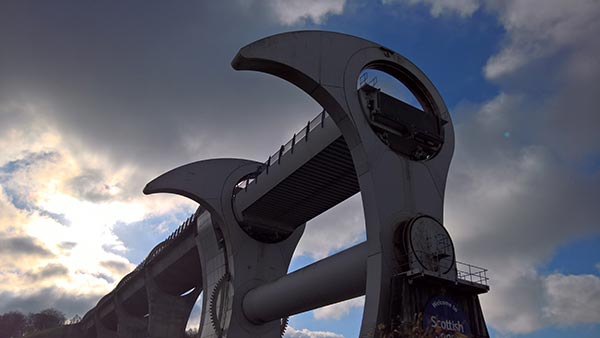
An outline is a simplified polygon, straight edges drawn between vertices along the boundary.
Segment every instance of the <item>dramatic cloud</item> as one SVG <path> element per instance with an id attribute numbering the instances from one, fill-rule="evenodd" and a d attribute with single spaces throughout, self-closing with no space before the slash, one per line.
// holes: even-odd
<path id="1" fill-rule="evenodd" d="M 257 37 L 281 31 L 280 23 L 269 15 L 275 7 L 263 2 L 250 2 L 242 6 L 234 6 L 230 3 L 212 2 L 182 3 L 177 5 L 163 4 L 130 7 L 119 3 L 96 6 L 70 5 L 68 12 L 53 4 L 37 4 L 35 12 L 17 4 L 0 14 L 0 43 L 3 47 L 3 80 L 0 84 L 0 106 L 7 130 L 14 133 L 10 140 L 19 140 L 24 130 L 52 128 L 77 156 L 104 157 L 114 172 L 127 169 L 132 176 L 127 183 L 105 182 L 93 166 L 82 168 L 80 176 L 74 177 L 70 185 L 80 195 L 97 200 L 116 190 L 131 196 L 139 195 L 145 183 L 155 176 L 178 165 L 208 157 L 247 157 L 263 161 L 321 109 L 296 88 L 268 76 L 232 71 L 229 63 L 239 48 Z M 309 6 L 302 5 L 306 15 L 316 19 L 338 7 L 326 4 L 321 14 L 314 12 L 323 7 L 316 2 Z M 282 11 L 294 4 L 290 2 L 281 4 Z M 173 24 L 172 16 L 187 24 Z M 17 17 L 26 18 L 30 24 L 24 25 Z M 111 57 L 116 49 L 120 51 L 118 57 Z M 264 138 L 255 138 L 257 134 L 270 135 Z M 224 19 L 236 25 L 224 25 Z M 29 41 L 24 46 L 18 41 Z"/>
<path id="2" fill-rule="evenodd" d="M 26 236 L 6 237 L 0 236 L 0 253 L 4 257 L 19 258 L 17 257 L 26 256 L 49 257 L 53 256 L 52 252 L 45 248 L 41 242 L 34 238 Z"/>
<path id="3" fill-rule="evenodd" d="M 325 331 L 311 331 L 307 329 L 298 330 L 292 327 L 288 327 L 285 333 L 284 337 L 287 338 L 344 338 L 344 336 L 336 333 Z"/>
<path id="4" fill-rule="evenodd" d="M 41 280 L 50 279 L 48 278 L 56 279 L 60 277 L 65 277 L 69 274 L 69 269 L 65 266 L 61 264 L 57 263 L 51 263 L 35 270 L 26 272 L 24 276 L 33 282 L 36 282 Z"/>
<path id="5" fill-rule="evenodd" d="M 70 250 L 77 246 L 77 243 L 75 242 L 63 242 L 58 244 L 59 248 L 63 249 L 64 250 Z"/>
<path id="6" fill-rule="evenodd" d="M 538 275 L 533 270 L 518 276 L 500 280 L 493 285 L 493 293 L 485 297 L 486 315 L 492 322 L 495 328 L 506 334 L 523 334 L 531 332 L 542 327 L 553 326 L 568 326 L 580 324 L 594 324 L 600 322 L 598 296 L 600 292 L 600 277 L 592 275 L 574 275 L 552 274 L 545 276 Z M 491 300 L 486 298 L 499 293 L 506 298 L 496 297 Z M 498 309 L 511 309 L 511 311 L 498 311 Z"/>
<path id="7" fill-rule="evenodd" d="M 488 78 L 493 79 L 507 75 L 538 59 L 552 56 L 557 53 L 567 51 L 586 54 L 592 52 L 596 53 L 600 51 L 596 37 L 600 28 L 600 24 L 597 19 L 600 14 L 600 7 L 597 1 L 591 0 L 585 0 L 575 3 L 558 0 L 513 0 L 509 1 L 488 1 L 489 9 L 498 12 L 500 21 L 508 33 L 508 38 L 503 49 L 489 60 L 485 68 L 485 74 Z M 591 65 L 582 65 L 585 68 Z M 586 60 L 588 64 L 592 60 Z"/>
<path id="8" fill-rule="evenodd" d="M 327 306 L 317 309 L 313 311 L 314 318 L 320 320 L 338 320 L 350 313 L 353 308 L 362 308 L 364 305 L 364 296 L 363 296 Z"/>
<path id="9" fill-rule="evenodd" d="M 125 189 L 116 189 L 112 187 L 125 186 L 136 179 L 131 166 L 116 168 L 102 155 L 73 152 L 73 146 L 63 141 L 57 130 L 50 125 L 44 125 L 42 117 L 31 117 L 28 127 L 14 125 L 12 131 L 0 132 L 0 144 L 11 144 L 15 147 L 1 148 L 0 167 L 0 253 L 2 268 L 0 275 L 0 290 L 3 294 L 4 304 L 12 304 L 28 311 L 38 311 L 51 306 L 65 306 L 65 312 L 72 307 L 70 302 L 92 306 L 91 300 L 111 290 L 115 282 L 136 266 L 123 256 L 128 252 L 123 241 L 114 234 L 113 229 L 117 224 L 124 226 L 129 223 L 142 221 L 170 211 L 189 210 L 189 205 L 164 197 L 146 199 L 138 192 L 135 197 Z M 32 116 L 44 107 L 33 105 L 26 106 L 11 105 L 14 111 L 30 111 Z M 108 186 L 107 193 L 111 198 L 96 198 L 92 186 Z M 44 300 L 42 295 L 24 290 L 50 289 L 48 299 Z M 70 298 L 85 298 L 85 304 Z M 85 306 L 75 306 L 80 315 Z M 24 143 L 12 141 L 16 137 Z M 80 179 L 84 177 L 95 179 Z"/>
<path id="10" fill-rule="evenodd" d="M 520 144 L 514 139 L 523 137 L 528 126 L 519 126 L 517 122 L 521 113 L 519 99 L 503 94 L 481 107 L 469 124 L 457 124 L 457 149 L 450 174 L 447 192 L 446 223 L 455 240 L 459 259 L 490 268 L 492 294 L 482 297 L 487 317 L 495 328 L 503 331 L 525 333 L 550 323 L 542 320 L 541 308 L 547 297 L 542 291 L 542 277 L 535 270 L 551 256 L 555 249 L 573 239 L 597 233 L 598 225 L 595 219 L 596 201 L 600 199 L 600 176 L 596 174 L 586 175 L 566 163 L 548 146 L 541 144 Z"/>
<path id="11" fill-rule="evenodd" d="M 328 211 L 307 223 L 305 232 L 299 243 L 294 255 L 299 256 L 305 255 L 317 259 L 322 259 L 330 254 L 365 240 L 364 232 L 365 228 L 361 197 L 357 194 Z"/>
<path id="12" fill-rule="evenodd" d="M 38 312 L 44 309 L 51 308 L 56 308 L 62 310 L 68 319 L 76 314 L 81 315 L 89 310 L 97 301 L 101 297 L 102 293 L 87 293 L 67 292 L 59 288 L 53 287 L 45 287 L 47 288 L 23 290 L 23 293 L 15 293 L 0 291 L 0 313 L 4 313 L 8 311 L 20 311 L 25 313 L 32 312 Z"/>
<path id="13" fill-rule="evenodd" d="M 600 277 L 593 275 L 574 275 L 552 274 L 545 278 L 544 283 L 545 291 L 547 295 L 548 303 L 543 309 L 544 315 L 553 323 L 557 323 L 560 325 L 570 325 L 582 323 L 600 323 Z"/>
<path id="14" fill-rule="evenodd" d="M 111 186 L 105 183 L 105 179 L 98 170 L 88 170 L 87 172 L 72 178 L 66 182 L 66 186 L 73 195 L 78 198 L 94 202 L 105 201 L 111 199 L 119 192 L 119 188 L 116 186 Z"/>
<path id="15" fill-rule="evenodd" d="M 110 261 L 104 261 L 100 262 L 101 266 L 116 274 L 124 275 L 131 271 L 136 267 L 131 264 L 126 262 L 113 260 L 108 260 Z"/>
<path id="16" fill-rule="evenodd" d="M 306 1 L 282 0 L 270 0 L 271 6 L 277 17 L 283 24 L 288 25 L 297 24 L 305 20 L 310 18 L 314 23 L 319 24 L 323 22 L 327 16 L 334 14 L 342 14 L 343 10 L 344 10 L 345 0 L 310 0 Z"/>
<path id="17" fill-rule="evenodd" d="M 381 0 L 385 4 L 403 3 L 411 5 L 424 4 L 432 7 L 431 8 L 430 12 L 432 16 L 437 17 L 444 14 L 457 14 L 462 17 L 466 17 L 470 16 L 479 8 L 480 4 L 479 0 L 448 0 L 444 1 L 428 0 Z"/>

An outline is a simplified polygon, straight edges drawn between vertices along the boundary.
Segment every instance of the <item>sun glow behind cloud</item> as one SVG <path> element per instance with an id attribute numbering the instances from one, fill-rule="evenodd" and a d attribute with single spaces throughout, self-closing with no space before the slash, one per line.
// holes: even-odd
<path id="1" fill-rule="evenodd" d="M 138 262 L 131 262 L 127 257 L 128 249 L 114 231 L 114 226 L 144 221 L 154 216 L 191 208 L 183 199 L 164 197 L 146 197 L 141 194 L 141 187 L 131 187 L 131 177 L 139 169 L 129 165 L 116 166 L 107 159 L 92 152 L 76 152 L 64 142 L 61 134 L 43 119 L 43 107 L 28 104 L 19 106 L 11 105 L 12 112 L 26 112 L 29 118 L 26 123 L 15 125 L 0 135 L 0 212 L 0 239 L 5 243 L 15 243 L 22 250 L 4 252 L 1 260 L 5 268 L 0 274 L 0 293 L 19 297 L 27 295 L 28 290 L 50 288 L 60 294 L 71 294 L 92 299 L 110 291 L 124 274 L 132 270 Z M 127 191 L 138 190 L 137 196 L 128 196 Z"/>

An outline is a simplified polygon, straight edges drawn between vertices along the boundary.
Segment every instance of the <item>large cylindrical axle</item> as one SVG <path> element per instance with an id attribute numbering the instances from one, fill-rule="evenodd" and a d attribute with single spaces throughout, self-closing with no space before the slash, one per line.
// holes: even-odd
<path id="1" fill-rule="evenodd" d="M 273 282 L 258 287 L 248 292 L 243 301 L 243 312 L 249 320 L 256 323 L 264 323 L 346 300 L 365 294 L 366 272 L 367 244 L 364 242 L 284 276 Z"/>

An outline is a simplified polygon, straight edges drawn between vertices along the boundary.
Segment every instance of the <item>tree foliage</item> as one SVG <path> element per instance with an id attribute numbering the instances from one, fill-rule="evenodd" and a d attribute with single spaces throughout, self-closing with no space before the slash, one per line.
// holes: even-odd
<path id="1" fill-rule="evenodd" d="M 0 338 L 11 338 L 20 337 L 25 334 L 27 329 L 28 323 L 28 319 L 22 312 L 12 311 L 7 313 L 0 315 Z"/>
<path id="2" fill-rule="evenodd" d="M 38 313 L 34 313 L 29 315 L 29 319 L 31 327 L 33 331 L 40 331 L 42 330 L 60 326 L 65 324 L 66 318 L 64 314 L 60 311 L 56 309 L 50 308 L 51 309 L 46 309 Z"/>
<path id="3" fill-rule="evenodd" d="M 44 330 L 68 324 L 76 324 L 81 321 L 80 315 L 74 315 L 71 319 L 67 320 L 63 312 L 53 308 L 49 308 L 37 313 L 30 313 L 27 315 L 17 311 L 8 312 L 0 315 L 0 338 L 18 338 Z M 199 338 L 198 329 L 190 329 L 185 332 L 185 338 Z"/>
<path id="4" fill-rule="evenodd" d="M 50 308 L 37 313 L 30 313 L 27 315 L 17 311 L 8 312 L 4 314 L 0 314 L 0 338 L 14 338 L 21 337 L 25 335 L 43 330 L 60 326 L 65 324 L 66 320 L 65 315 L 60 311 L 54 308 Z"/>

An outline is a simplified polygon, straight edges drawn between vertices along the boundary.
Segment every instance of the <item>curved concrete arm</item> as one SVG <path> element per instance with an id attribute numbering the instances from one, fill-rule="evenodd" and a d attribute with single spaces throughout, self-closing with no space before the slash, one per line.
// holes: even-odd
<path id="1" fill-rule="evenodd" d="M 220 205 L 224 190 L 229 184 L 233 173 L 243 168 L 251 172 L 253 166 L 257 171 L 262 163 L 241 159 L 212 159 L 208 160 L 199 161 L 184 165 L 164 173 L 147 184 L 143 190 L 144 194 L 165 193 L 171 193 L 187 197 L 197 202 L 210 211 L 220 210 Z"/>
<path id="2" fill-rule="evenodd" d="M 363 112 L 356 90 L 357 82 L 361 72 L 366 69 L 376 69 L 386 72 L 400 81 L 412 92 L 422 106 L 425 112 L 437 115 L 443 122 L 444 143 L 437 156 L 423 163 L 427 168 L 434 181 L 438 191 L 443 196 L 448 169 L 454 148 L 454 134 L 451 119 L 441 95 L 425 74 L 411 62 L 399 54 L 373 42 L 345 34 L 322 31 L 297 31 L 274 35 L 254 42 L 240 49 L 232 61 L 232 67 L 237 70 L 253 70 L 271 74 L 291 82 L 316 100 L 330 114 L 342 133 L 348 146 L 353 152 L 356 170 L 359 175 L 367 170 L 368 162 L 364 157 L 377 153 L 369 142 L 380 143 L 370 136 L 371 131 Z M 362 149 L 355 149 L 358 144 L 363 144 Z"/>

